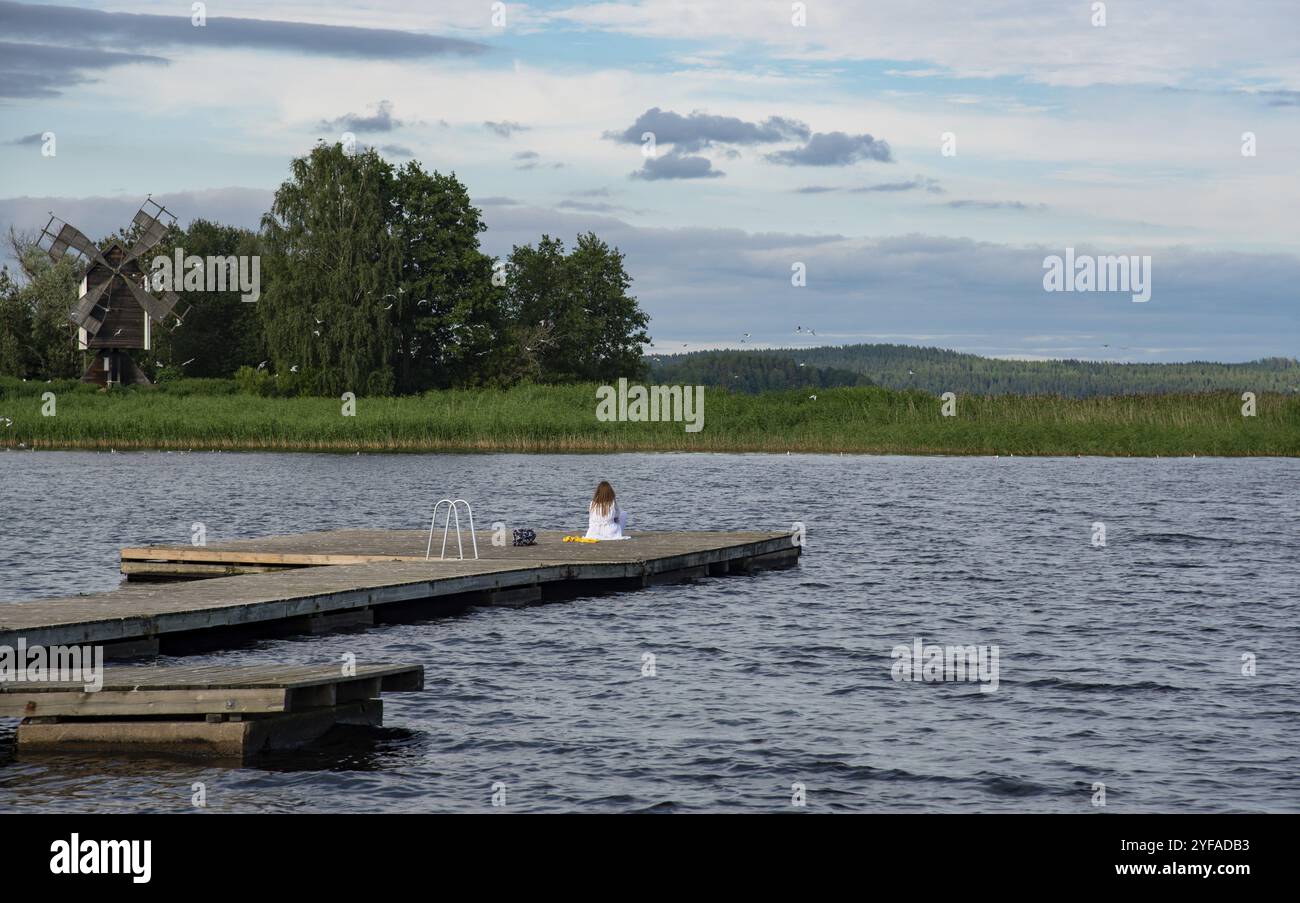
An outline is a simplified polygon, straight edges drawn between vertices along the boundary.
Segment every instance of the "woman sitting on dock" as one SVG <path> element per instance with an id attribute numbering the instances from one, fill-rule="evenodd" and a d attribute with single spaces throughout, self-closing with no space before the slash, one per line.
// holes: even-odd
<path id="1" fill-rule="evenodd" d="M 600 540 L 620 540 L 630 538 L 623 534 L 626 527 L 626 513 L 621 510 L 617 504 L 614 491 L 608 481 L 602 481 L 596 489 L 589 507 L 589 525 L 586 538 Z"/>

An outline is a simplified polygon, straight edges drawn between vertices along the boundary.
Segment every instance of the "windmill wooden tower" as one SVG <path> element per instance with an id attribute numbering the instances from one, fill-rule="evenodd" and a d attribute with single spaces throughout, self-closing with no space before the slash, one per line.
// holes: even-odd
<path id="1" fill-rule="evenodd" d="M 52 216 L 37 242 L 57 264 L 70 250 L 86 259 L 87 267 L 81 284 L 79 301 L 69 316 L 78 329 L 78 348 L 94 353 L 94 359 L 81 380 L 101 385 L 148 384 L 149 380 L 126 352 L 132 349 L 152 350 L 152 331 L 155 325 L 166 325 L 170 315 L 172 328 L 181 324 L 181 316 L 173 313 L 180 296 L 169 290 L 159 298 L 148 291 L 148 280 L 139 257 L 160 241 L 175 218 L 157 203 L 147 199 L 131 222 L 139 234 L 129 248 L 114 238 L 101 249 L 74 227 Z"/>

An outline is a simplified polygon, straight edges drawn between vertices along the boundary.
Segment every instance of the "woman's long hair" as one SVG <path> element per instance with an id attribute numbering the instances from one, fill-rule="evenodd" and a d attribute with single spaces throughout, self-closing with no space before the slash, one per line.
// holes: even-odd
<path id="1" fill-rule="evenodd" d="M 590 505 L 591 509 L 599 512 L 601 516 L 606 516 L 615 502 L 615 494 L 609 482 L 605 481 L 601 481 L 597 487 L 594 494 Z"/>

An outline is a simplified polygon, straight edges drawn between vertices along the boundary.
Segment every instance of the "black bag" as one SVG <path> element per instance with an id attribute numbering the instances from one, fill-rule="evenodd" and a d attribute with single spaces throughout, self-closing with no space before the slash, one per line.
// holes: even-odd
<path id="1" fill-rule="evenodd" d="M 533 529 L 513 529 L 513 546 L 530 546 L 536 544 L 536 534 Z"/>

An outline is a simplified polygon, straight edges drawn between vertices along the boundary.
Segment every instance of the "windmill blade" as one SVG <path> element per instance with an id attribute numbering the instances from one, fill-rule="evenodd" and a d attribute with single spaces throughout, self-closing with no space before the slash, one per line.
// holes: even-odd
<path id="1" fill-rule="evenodd" d="M 89 336 L 95 336 L 101 327 L 107 313 L 106 309 L 99 318 L 94 315 L 100 299 L 105 293 L 115 277 L 110 277 L 98 285 L 89 289 L 71 313 L 69 319 L 80 328 L 85 329 Z"/>
<path id="2" fill-rule="evenodd" d="M 57 263 L 71 250 L 79 254 L 92 262 L 98 262 L 108 265 L 95 244 L 76 228 L 52 216 L 37 242 L 38 247 L 42 247 L 53 261 Z"/>
<path id="3" fill-rule="evenodd" d="M 160 324 L 172 313 L 179 298 L 175 292 L 169 291 L 161 298 L 157 298 L 147 292 L 132 279 L 123 279 L 124 283 L 128 286 L 138 304 L 147 312 L 154 321 Z"/>
<path id="4" fill-rule="evenodd" d="M 156 245 L 165 235 L 168 229 L 175 221 L 175 217 L 161 205 L 148 198 L 133 218 L 132 225 L 140 230 L 139 237 L 126 254 L 124 262 L 135 259 Z"/>

